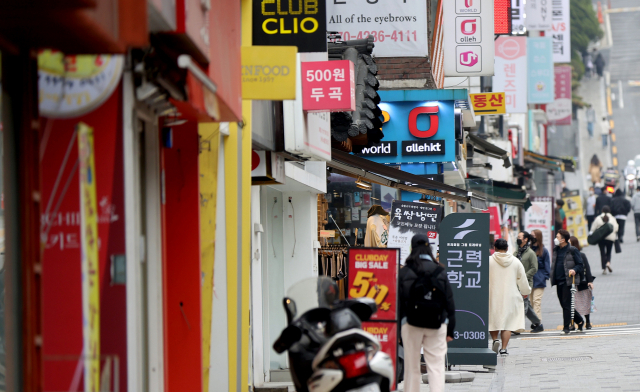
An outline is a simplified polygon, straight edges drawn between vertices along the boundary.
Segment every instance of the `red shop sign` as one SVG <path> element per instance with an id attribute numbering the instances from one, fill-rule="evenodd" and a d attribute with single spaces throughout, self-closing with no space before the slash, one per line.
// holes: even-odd
<path id="1" fill-rule="evenodd" d="M 302 80 L 303 110 L 309 112 L 329 112 L 355 111 L 355 88 L 354 65 L 350 60 L 338 60 L 340 61 L 301 62 Z"/>
<path id="2" fill-rule="evenodd" d="M 376 301 L 378 311 L 372 316 L 371 320 L 397 321 L 397 295 L 399 250 L 387 248 L 350 248 L 349 253 L 349 287 L 348 294 L 349 298 L 356 298 L 369 297 Z"/>
<path id="3" fill-rule="evenodd" d="M 376 337 L 380 343 L 381 347 L 381 351 L 389 355 L 392 360 L 394 368 L 394 375 L 397 375 L 397 363 L 398 341 L 398 326 L 397 322 L 390 322 L 383 321 L 379 322 L 362 322 L 362 329 L 367 332 L 370 333 Z M 396 378 L 392 382 L 394 388 L 391 390 L 395 390 L 395 382 Z"/>

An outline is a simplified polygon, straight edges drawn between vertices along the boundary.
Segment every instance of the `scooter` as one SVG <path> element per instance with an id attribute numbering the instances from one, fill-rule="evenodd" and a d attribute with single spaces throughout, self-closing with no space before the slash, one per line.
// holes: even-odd
<path id="1" fill-rule="evenodd" d="M 288 324 L 272 347 L 278 354 L 288 350 L 291 377 L 298 392 L 389 392 L 394 375 L 393 364 L 390 356 L 380 350 L 380 345 L 375 336 L 362 330 L 361 322 L 369 320 L 377 309 L 375 301 L 369 298 L 338 300 L 338 287 L 332 279 L 325 277 L 304 279 L 290 288 L 283 301 Z"/>

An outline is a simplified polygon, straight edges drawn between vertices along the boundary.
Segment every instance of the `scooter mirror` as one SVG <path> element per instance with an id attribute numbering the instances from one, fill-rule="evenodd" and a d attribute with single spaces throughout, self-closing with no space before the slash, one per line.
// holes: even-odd
<path id="1" fill-rule="evenodd" d="M 283 300 L 283 306 L 284 306 L 287 318 L 288 324 L 291 324 L 295 317 L 297 313 L 297 308 L 294 301 L 290 298 L 286 297 Z"/>
<path id="2" fill-rule="evenodd" d="M 360 298 L 355 301 L 349 305 L 349 309 L 353 311 L 358 317 L 362 321 L 368 321 L 377 310 L 377 306 L 374 300 L 370 298 L 364 297 L 366 298 Z"/>
<path id="3" fill-rule="evenodd" d="M 285 328 L 280 336 L 273 345 L 274 351 L 279 354 L 287 350 L 302 337 L 302 331 L 297 326 L 291 325 Z"/>

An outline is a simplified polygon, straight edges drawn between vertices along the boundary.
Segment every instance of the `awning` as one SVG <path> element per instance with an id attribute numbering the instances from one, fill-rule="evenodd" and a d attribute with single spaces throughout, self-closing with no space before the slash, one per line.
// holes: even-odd
<path id="1" fill-rule="evenodd" d="M 473 147 L 474 151 L 478 152 L 487 156 L 498 159 L 503 159 L 503 166 L 507 168 L 511 167 L 511 161 L 510 163 L 508 152 L 481 138 L 472 134 L 468 134 L 468 144 L 470 143 Z"/>
<path id="2" fill-rule="evenodd" d="M 363 180 L 378 184 L 425 195 L 464 202 L 469 202 L 472 196 L 472 194 L 466 190 L 434 181 L 362 158 L 334 149 L 332 149 L 332 161 L 326 164 L 336 172 L 353 177 L 358 177 Z"/>
<path id="3" fill-rule="evenodd" d="M 480 196 L 484 196 L 490 202 L 512 205 L 522 207 L 526 210 L 531 204 L 528 194 L 517 185 L 469 175 L 469 177 L 466 182 L 467 184 L 467 188 Z"/>
<path id="4" fill-rule="evenodd" d="M 540 167 L 551 170 L 565 171 L 565 163 L 563 159 L 555 157 L 542 155 L 528 150 L 524 150 L 524 158 L 525 162 L 528 162 Z M 573 167 L 573 165 L 570 166 Z"/>

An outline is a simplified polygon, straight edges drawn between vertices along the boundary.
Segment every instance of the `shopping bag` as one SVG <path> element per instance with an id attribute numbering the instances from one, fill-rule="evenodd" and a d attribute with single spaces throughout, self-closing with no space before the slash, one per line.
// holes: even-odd
<path id="1" fill-rule="evenodd" d="M 614 243 L 615 249 L 615 253 L 621 253 L 621 245 L 619 240 L 616 240 Z"/>
<path id="2" fill-rule="evenodd" d="M 595 304 L 595 296 L 592 296 L 591 302 L 591 306 L 590 313 L 598 312 Z"/>

